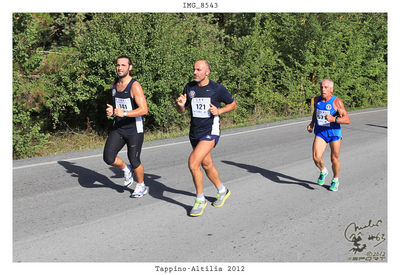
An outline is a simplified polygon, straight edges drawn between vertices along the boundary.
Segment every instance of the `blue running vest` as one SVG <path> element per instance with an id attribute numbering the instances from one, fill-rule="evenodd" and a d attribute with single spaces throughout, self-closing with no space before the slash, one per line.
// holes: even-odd
<path id="1" fill-rule="evenodd" d="M 339 123 L 332 122 L 328 122 L 325 117 L 328 114 L 334 116 L 337 111 L 333 106 L 333 101 L 337 98 L 336 96 L 332 96 L 330 100 L 326 102 L 322 102 L 321 99 L 322 100 L 321 96 L 320 96 L 315 104 L 316 112 L 316 120 L 315 124 L 314 131 L 315 134 L 323 132 L 328 136 L 342 136 L 341 127 Z"/>

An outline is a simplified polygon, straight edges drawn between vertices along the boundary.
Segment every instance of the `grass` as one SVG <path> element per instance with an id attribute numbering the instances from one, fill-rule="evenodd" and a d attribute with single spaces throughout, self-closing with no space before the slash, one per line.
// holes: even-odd
<path id="1" fill-rule="evenodd" d="M 108 134 L 89 133 L 85 131 L 67 131 L 65 132 L 59 132 L 50 136 L 49 141 L 42 148 L 33 153 L 33 157 L 37 157 L 84 150 L 103 148 Z M 235 124 L 229 116 L 221 118 L 222 130 L 251 126 L 279 121 L 303 117 L 310 117 L 311 121 L 311 112 L 287 116 L 276 116 L 264 117 L 260 115 L 256 115 L 245 121 Z M 159 140 L 179 137 L 188 135 L 189 127 L 185 129 L 175 129 L 168 132 L 158 131 L 146 131 L 145 136 L 145 141 Z M 349 108 L 348 111 L 360 110 L 365 108 Z M 373 106 L 377 108 L 381 106 Z"/>
<path id="2" fill-rule="evenodd" d="M 107 138 L 107 134 L 100 134 L 93 132 L 89 132 L 80 130 L 82 131 L 68 131 L 58 132 L 50 136 L 48 141 L 41 149 L 34 152 L 32 156 L 36 157 L 45 156 L 77 151 L 95 149 L 104 147 Z M 282 117 L 274 116 L 276 117 L 264 118 L 254 117 L 246 121 L 239 123 L 233 123 L 229 118 L 221 119 L 222 129 L 230 129 L 243 127 L 273 122 L 292 118 L 305 116 L 304 114 L 299 116 Z M 189 132 L 189 127 L 186 129 L 175 129 L 167 132 L 161 131 L 154 131 L 146 130 L 144 142 L 145 141 L 159 140 L 173 138 L 184 136 L 188 136 Z"/>
<path id="3" fill-rule="evenodd" d="M 48 141 L 40 150 L 36 150 L 32 155 L 36 157 L 42 156 L 53 155 L 62 153 L 78 151 L 98 148 L 103 147 L 105 143 L 106 137 L 95 133 L 88 133 L 85 131 L 77 131 L 79 132 L 71 131 L 64 132 L 59 132 L 50 136 Z"/>
<path id="4" fill-rule="evenodd" d="M 48 142 L 40 149 L 32 153 L 32 157 L 36 157 L 45 156 L 77 151 L 88 150 L 92 149 L 103 148 L 105 144 L 108 135 L 106 133 L 100 134 L 93 132 L 88 133 L 87 131 L 81 131 L 68 131 L 58 132 L 50 136 Z M 159 140 L 178 137 L 188 135 L 188 130 L 176 130 L 171 132 L 153 131 L 146 131 L 145 136 L 145 141 Z"/>

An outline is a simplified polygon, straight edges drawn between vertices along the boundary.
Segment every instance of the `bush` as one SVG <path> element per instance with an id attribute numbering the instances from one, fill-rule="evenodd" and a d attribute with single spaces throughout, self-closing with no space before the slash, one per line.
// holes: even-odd
<path id="1" fill-rule="evenodd" d="M 211 79 L 224 85 L 236 98 L 238 105 L 237 110 L 224 116 L 233 122 L 242 122 L 255 117 L 295 115 L 307 114 L 311 110 L 310 99 L 319 93 L 319 81 L 326 76 L 335 82 L 335 92 L 348 107 L 366 107 L 387 104 L 387 15 L 376 13 L 324 13 L 270 13 L 223 14 L 113 13 L 69 13 L 65 14 L 15 13 L 13 17 L 13 109 L 14 157 L 30 156 L 31 152 L 45 143 L 48 134 L 67 129 L 82 129 L 102 133 L 107 131 L 111 122 L 104 114 L 105 104 L 111 101 L 110 85 L 116 77 L 114 62 L 119 55 L 129 55 L 133 61 L 135 77 L 142 85 L 148 102 L 149 112 L 145 119 L 147 130 L 166 132 L 185 127 L 189 124 L 188 116 L 179 115 L 175 110 L 175 100 L 182 91 L 185 84 L 191 80 L 193 63 L 199 59 L 207 59 L 211 65 Z"/>

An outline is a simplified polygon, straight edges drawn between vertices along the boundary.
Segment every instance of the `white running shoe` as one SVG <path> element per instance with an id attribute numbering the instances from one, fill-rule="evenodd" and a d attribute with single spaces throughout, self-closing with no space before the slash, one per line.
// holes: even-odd
<path id="1" fill-rule="evenodd" d="M 147 195 L 148 189 L 148 187 L 146 185 L 142 184 L 141 185 L 137 184 L 134 191 L 133 192 L 130 197 L 133 198 L 138 198 L 143 197 L 146 193 Z"/>
<path id="2" fill-rule="evenodd" d="M 129 172 L 128 173 L 124 173 L 125 180 L 124 181 L 124 185 L 125 187 L 129 187 L 132 184 L 134 180 L 133 181 L 132 169 L 131 165 L 128 164 L 127 167 L 129 168 Z"/>

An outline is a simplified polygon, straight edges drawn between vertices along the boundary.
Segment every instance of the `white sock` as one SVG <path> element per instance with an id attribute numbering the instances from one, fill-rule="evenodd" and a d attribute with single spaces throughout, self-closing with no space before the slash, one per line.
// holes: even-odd
<path id="1" fill-rule="evenodd" d="M 219 193 L 222 194 L 226 192 L 226 187 L 222 184 L 218 187 L 217 188 Z"/>
<path id="2" fill-rule="evenodd" d="M 128 164 L 127 166 L 126 164 L 125 168 L 121 169 L 125 172 L 123 173 L 129 173 L 130 171 Z"/>
<path id="3" fill-rule="evenodd" d="M 321 170 L 322 173 L 326 174 L 328 171 L 326 167 L 325 166 L 323 170 Z"/>
<path id="4" fill-rule="evenodd" d="M 144 185 L 144 182 L 140 183 L 137 183 L 137 185 L 142 186 Z"/>
<path id="5" fill-rule="evenodd" d="M 196 196 L 196 200 L 198 200 L 205 201 L 205 197 L 203 193 L 201 194 L 197 194 Z"/>

